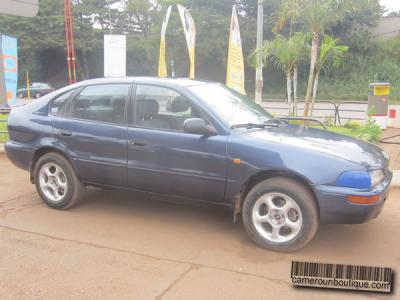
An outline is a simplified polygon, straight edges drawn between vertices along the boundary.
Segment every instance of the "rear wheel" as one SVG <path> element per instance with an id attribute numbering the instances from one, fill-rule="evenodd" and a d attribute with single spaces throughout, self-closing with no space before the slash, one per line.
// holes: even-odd
<path id="1" fill-rule="evenodd" d="M 24 98 L 24 95 L 21 91 L 18 95 L 19 98 L 22 99 Z"/>
<path id="2" fill-rule="evenodd" d="M 84 191 L 84 187 L 83 186 L 77 177 L 68 161 L 61 155 L 57 153 L 49 153 L 42 156 L 37 162 L 35 168 L 35 183 L 37 191 L 44 202 L 50 207 L 60 209 L 66 209 L 76 204 L 81 197 Z"/>
<path id="3" fill-rule="evenodd" d="M 36 93 L 35 96 L 36 100 L 37 99 L 41 97 L 41 94 L 40 93 Z"/>
<path id="4" fill-rule="evenodd" d="M 242 213 L 243 223 L 246 230 L 252 240 L 262 247 L 276 251 L 281 251 L 288 252 L 300 249 L 308 243 L 315 235 L 319 226 L 319 217 L 318 210 L 313 196 L 308 189 L 293 179 L 279 177 L 268 179 L 261 182 L 254 186 L 247 195 L 243 205 Z"/>

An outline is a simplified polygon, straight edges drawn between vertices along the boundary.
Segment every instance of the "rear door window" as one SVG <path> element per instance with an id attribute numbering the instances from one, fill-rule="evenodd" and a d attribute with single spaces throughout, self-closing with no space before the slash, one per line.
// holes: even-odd
<path id="1" fill-rule="evenodd" d="M 67 101 L 72 95 L 75 91 L 76 90 L 71 90 L 69 91 L 64 93 L 60 95 L 55 99 L 53 101 L 50 108 L 50 113 L 54 115 L 64 116 L 68 116 L 69 115 L 69 111 L 67 103 Z"/>
<path id="2" fill-rule="evenodd" d="M 124 124 L 126 123 L 126 109 L 130 86 L 130 84 L 105 84 L 103 85 L 93 85 L 84 88 L 78 96 L 74 98 L 71 104 L 71 117 L 79 119 L 95 121 L 107 123 Z"/>

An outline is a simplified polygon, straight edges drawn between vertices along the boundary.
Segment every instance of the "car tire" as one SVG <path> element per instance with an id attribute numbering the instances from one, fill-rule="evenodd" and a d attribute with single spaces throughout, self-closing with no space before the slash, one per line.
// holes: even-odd
<path id="1" fill-rule="evenodd" d="M 41 94 L 40 93 L 36 93 L 35 96 L 36 100 L 37 99 L 41 97 Z"/>
<path id="2" fill-rule="evenodd" d="M 21 91 L 18 95 L 19 98 L 22 99 L 24 98 L 24 95 Z"/>
<path id="3" fill-rule="evenodd" d="M 57 153 L 47 153 L 38 159 L 36 164 L 34 173 L 36 190 L 44 202 L 50 207 L 58 209 L 67 209 L 78 203 L 79 199 L 83 196 L 85 189 L 84 187 L 77 177 L 70 163 L 61 155 Z"/>
<path id="4" fill-rule="evenodd" d="M 293 179 L 282 177 L 275 177 L 263 181 L 255 185 L 247 195 L 244 201 L 242 209 L 242 219 L 244 227 L 250 237 L 255 243 L 264 248 L 275 251 L 285 252 L 289 252 L 297 250 L 303 247 L 312 240 L 318 230 L 319 224 L 319 212 L 313 195 L 305 186 Z"/>

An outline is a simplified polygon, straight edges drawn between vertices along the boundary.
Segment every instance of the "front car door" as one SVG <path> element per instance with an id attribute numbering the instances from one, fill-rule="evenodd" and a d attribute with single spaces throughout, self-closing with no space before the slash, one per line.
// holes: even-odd
<path id="1" fill-rule="evenodd" d="M 222 202 L 224 197 L 226 178 L 226 153 L 227 135 L 205 136 L 183 132 L 183 123 L 186 119 L 195 117 L 208 118 L 205 114 L 192 100 L 173 89 L 157 85 L 137 84 L 135 89 L 134 110 L 134 123 L 128 130 L 128 186 L 135 189 L 158 193 L 167 196 L 174 196 L 216 202 Z"/>
<path id="2" fill-rule="evenodd" d="M 115 83 L 111 84 L 100 84 L 85 86 L 70 100 L 57 109 L 57 98 L 52 105 L 56 107 L 52 113 L 54 117 L 53 122 L 53 131 L 56 142 L 69 156 L 72 160 L 78 176 L 82 181 L 95 184 L 117 186 L 126 186 L 127 142 L 127 118 L 126 114 L 131 87 L 131 83 Z"/>

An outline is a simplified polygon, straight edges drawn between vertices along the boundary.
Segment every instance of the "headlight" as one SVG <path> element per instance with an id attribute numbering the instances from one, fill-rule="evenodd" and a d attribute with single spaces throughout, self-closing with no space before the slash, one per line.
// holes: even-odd
<path id="1" fill-rule="evenodd" d="M 373 187 L 382 181 L 383 181 L 385 175 L 384 174 L 383 170 L 373 170 L 375 171 L 370 171 L 369 174 L 371 178 L 371 186 Z"/>
<path id="2" fill-rule="evenodd" d="M 361 189 L 370 189 L 379 183 L 384 179 L 384 174 L 383 170 L 374 170 L 369 172 L 363 171 L 348 171 L 344 172 L 337 178 L 336 183 L 337 187 L 338 186 Z"/>
<path id="3" fill-rule="evenodd" d="M 336 183 L 337 186 L 353 188 L 362 189 L 369 189 L 372 187 L 371 182 L 371 177 L 369 173 L 365 171 L 347 171 L 345 172 L 344 172 L 337 178 Z"/>

